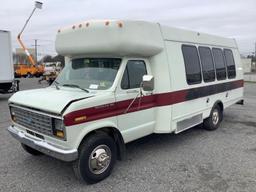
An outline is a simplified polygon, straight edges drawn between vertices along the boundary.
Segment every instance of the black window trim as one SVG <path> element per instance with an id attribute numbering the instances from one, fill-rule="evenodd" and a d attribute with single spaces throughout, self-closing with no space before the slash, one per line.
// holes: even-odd
<path id="1" fill-rule="evenodd" d="M 202 75 L 201 73 L 203 81 L 206 83 L 208 83 L 216 81 L 217 77 L 216 78 L 217 73 L 216 75 L 216 69 L 214 60 L 211 47 L 205 46 L 198 46 L 198 50 L 200 63 L 201 67 Z M 204 76 L 203 66 L 200 54 L 200 48 L 205 48 L 210 50 L 211 57 L 213 66 L 214 74 L 214 79 L 213 79 L 209 81 L 205 81 Z"/>
<path id="2" fill-rule="evenodd" d="M 143 62 L 144 65 L 146 70 L 146 74 L 148 74 L 147 64 L 145 60 L 141 59 L 128 59 L 125 65 L 125 69 L 124 69 L 120 83 L 120 86 L 121 90 L 129 90 L 134 89 L 138 89 L 141 87 L 133 88 L 123 89 L 122 86 L 122 81 L 126 68 L 129 61 L 139 61 Z M 129 72 L 128 74 L 128 78 L 129 88 L 130 86 L 130 79 L 129 81 L 130 77 L 129 79 Z"/>
<path id="3" fill-rule="evenodd" d="M 212 47 L 212 55 L 213 53 L 214 48 L 216 50 L 220 50 L 221 51 L 224 63 L 225 70 L 226 74 L 225 72 L 225 78 L 221 79 L 218 79 L 217 76 L 217 72 L 215 60 L 214 55 L 213 58 L 215 66 L 215 70 L 216 76 L 217 81 L 222 81 L 227 79 L 228 78 L 227 67 L 227 66 L 224 54 L 224 50 L 222 48 L 216 47 Z"/>
<path id="4" fill-rule="evenodd" d="M 201 62 L 197 46 L 188 44 L 182 44 L 181 49 L 183 57 L 184 64 L 185 68 L 185 71 L 186 81 L 188 85 L 192 85 L 201 84 L 202 82 L 203 77 L 202 76 L 202 69 Z M 198 60 L 199 61 L 200 73 L 200 81 L 191 83 L 189 81 L 188 83 L 187 74 L 187 68 L 185 62 L 185 60 L 183 52 L 183 47 L 191 47 L 196 48 Z"/>
<path id="5" fill-rule="evenodd" d="M 232 49 L 224 48 L 223 50 L 223 54 L 226 65 L 227 79 L 235 79 L 236 78 L 236 74 L 237 70 L 235 61 L 234 56 Z M 231 77 L 229 77 L 228 65 L 227 62 L 225 53 L 225 49 L 226 51 L 230 51 L 232 55 L 232 59 L 234 64 L 235 70 L 235 76 Z"/>

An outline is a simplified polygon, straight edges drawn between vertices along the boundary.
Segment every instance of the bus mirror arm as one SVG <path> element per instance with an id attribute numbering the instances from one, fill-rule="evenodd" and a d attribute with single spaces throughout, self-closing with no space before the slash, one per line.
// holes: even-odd
<path id="1" fill-rule="evenodd" d="M 137 95 L 136 96 L 131 102 L 127 108 L 124 112 L 125 113 L 127 113 L 133 104 L 136 100 L 137 99 L 139 98 L 138 106 L 138 110 L 140 108 L 141 102 L 142 97 L 144 96 L 143 91 L 148 92 L 150 92 L 154 90 L 154 77 L 151 75 L 145 75 L 144 74 L 143 79 L 140 85 L 140 89 Z"/>

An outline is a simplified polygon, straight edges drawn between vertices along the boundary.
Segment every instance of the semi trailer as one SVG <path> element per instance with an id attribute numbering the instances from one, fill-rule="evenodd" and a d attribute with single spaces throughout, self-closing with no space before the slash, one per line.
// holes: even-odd
<path id="1" fill-rule="evenodd" d="M 7 93 L 11 93 L 17 91 L 19 88 L 19 81 L 14 79 L 14 70 L 12 53 L 11 38 L 11 33 L 8 31 L 0 30 L 0 93 L 2 94 Z"/>

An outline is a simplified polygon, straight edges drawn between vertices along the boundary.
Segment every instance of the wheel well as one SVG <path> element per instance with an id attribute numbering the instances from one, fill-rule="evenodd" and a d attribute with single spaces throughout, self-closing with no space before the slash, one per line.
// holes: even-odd
<path id="1" fill-rule="evenodd" d="M 223 103 L 220 101 L 216 101 L 214 105 L 214 106 L 218 105 L 220 108 L 223 113 L 224 108 Z"/>
<path id="2" fill-rule="evenodd" d="M 117 129 L 113 127 L 102 127 L 104 128 L 97 129 L 90 132 L 86 135 L 85 135 L 80 144 L 78 149 L 79 149 L 81 145 L 87 138 L 92 136 L 98 133 L 98 132 L 102 132 L 106 133 L 111 137 L 112 137 L 116 144 L 117 150 L 117 156 L 118 160 L 124 160 L 125 158 L 125 152 L 126 150 L 124 141 L 122 136 L 118 129 Z"/>

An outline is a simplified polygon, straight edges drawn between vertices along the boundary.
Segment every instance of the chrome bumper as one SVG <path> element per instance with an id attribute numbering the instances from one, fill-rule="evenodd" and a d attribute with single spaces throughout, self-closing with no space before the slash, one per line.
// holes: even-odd
<path id="1" fill-rule="evenodd" d="M 45 154 L 53 157 L 57 159 L 59 159 L 63 161 L 70 162 L 76 160 L 78 157 L 78 153 L 77 149 L 62 149 L 51 144 L 45 141 L 38 138 L 38 139 L 33 138 L 26 134 L 24 132 L 17 129 L 12 125 L 7 129 L 12 136 L 20 142 L 28 146 Z"/>

